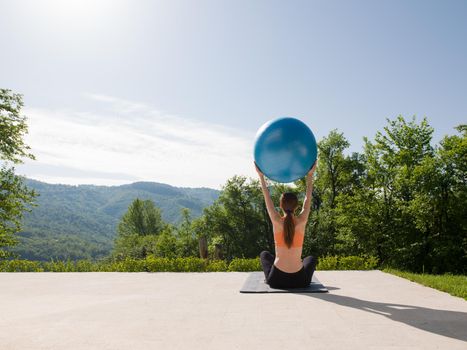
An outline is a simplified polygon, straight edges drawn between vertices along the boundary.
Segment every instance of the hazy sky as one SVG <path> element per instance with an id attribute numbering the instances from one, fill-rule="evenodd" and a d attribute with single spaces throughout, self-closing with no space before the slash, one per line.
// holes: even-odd
<path id="1" fill-rule="evenodd" d="M 0 0 L 0 86 L 23 94 L 31 130 L 27 139 L 37 159 L 17 168 L 21 174 L 48 182 L 76 184 L 85 183 L 113 185 L 141 180 L 162 182 L 178 186 L 203 186 L 218 188 L 233 174 L 255 175 L 252 163 L 252 147 L 256 130 L 267 120 L 282 116 L 295 116 L 305 121 L 319 139 L 336 127 L 351 141 L 350 151 L 361 151 L 363 135 L 371 137 L 386 124 L 386 119 L 400 115 L 426 117 L 435 129 L 435 143 L 444 135 L 454 133 L 453 127 L 467 120 L 467 1 L 386 0 L 350 1 L 214 1 L 62 0 L 46 1 Z"/>

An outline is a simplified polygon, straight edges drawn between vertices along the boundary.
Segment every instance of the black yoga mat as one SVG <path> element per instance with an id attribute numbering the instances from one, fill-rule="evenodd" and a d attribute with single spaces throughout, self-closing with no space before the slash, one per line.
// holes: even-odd
<path id="1" fill-rule="evenodd" d="M 240 291 L 242 293 L 317 293 L 328 292 L 327 288 L 322 285 L 316 277 L 317 276 L 313 275 L 312 280 L 309 286 L 304 288 L 298 288 L 280 289 L 272 288 L 263 281 L 265 277 L 263 272 L 251 272 L 247 278 L 243 286 Z"/>

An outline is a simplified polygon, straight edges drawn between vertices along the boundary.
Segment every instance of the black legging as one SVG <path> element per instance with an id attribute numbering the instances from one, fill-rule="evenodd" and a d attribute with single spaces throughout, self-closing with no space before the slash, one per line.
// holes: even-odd
<path id="1" fill-rule="evenodd" d="M 299 288 L 308 286 L 311 282 L 312 276 L 315 270 L 316 264 L 316 260 L 311 255 L 303 259 L 303 265 L 301 269 L 294 273 L 289 273 L 279 270 L 274 264 L 275 256 L 268 251 L 262 251 L 260 254 L 260 259 L 265 276 L 265 280 L 272 288 Z"/>

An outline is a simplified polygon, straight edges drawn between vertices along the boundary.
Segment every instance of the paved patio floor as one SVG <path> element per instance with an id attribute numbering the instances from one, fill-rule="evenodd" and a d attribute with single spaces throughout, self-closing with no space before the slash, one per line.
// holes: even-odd
<path id="1" fill-rule="evenodd" d="M 317 276 L 330 292 L 323 294 L 244 294 L 238 292 L 249 273 L 0 273 L 0 350 L 21 349 L 87 349 L 243 349 L 373 349 L 467 349 L 467 301 L 380 271 L 317 271 Z"/>

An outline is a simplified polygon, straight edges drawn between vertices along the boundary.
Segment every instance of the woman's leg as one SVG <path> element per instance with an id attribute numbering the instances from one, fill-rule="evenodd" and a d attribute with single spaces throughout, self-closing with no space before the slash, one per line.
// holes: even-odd
<path id="1" fill-rule="evenodd" d="M 303 264 L 306 274 L 306 285 L 308 285 L 311 283 L 312 277 L 316 267 L 316 261 L 314 257 L 313 256 L 309 256 L 303 259 Z"/>
<path id="2" fill-rule="evenodd" d="M 270 271 L 275 259 L 274 255 L 273 255 L 268 251 L 262 251 L 260 254 L 260 260 L 262 265 L 263 271 L 265 275 L 265 278 L 266 280 L 269 275 Z"/>

